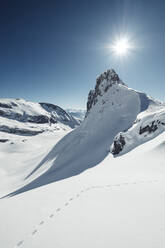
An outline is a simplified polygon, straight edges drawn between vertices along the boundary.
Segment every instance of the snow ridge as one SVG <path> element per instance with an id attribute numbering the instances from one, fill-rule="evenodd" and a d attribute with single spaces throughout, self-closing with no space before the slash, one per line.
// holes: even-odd
<path id="1" fill-rule="evenodd" d="M 110 150 L 114 156 L 122 155 L 130 151 L 140 145 L 154 138 L 160 134 L 165 131 L 165 104 L 153 100 L 148 98 L 148 105 L 146 110 L 138 114 L 137 118 L 133 126 L 124 132 L 121 132 L 115 137 L 113 142 L 110 148 Z"/>

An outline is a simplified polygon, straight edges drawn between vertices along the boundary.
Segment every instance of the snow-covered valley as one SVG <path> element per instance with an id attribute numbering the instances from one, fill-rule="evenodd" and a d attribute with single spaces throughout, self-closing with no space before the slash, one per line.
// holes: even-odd
<path id="1" fill-rule="evenodd" d="M 1 129 L 0 138 L 0 216 L 1 220 L 0 231 L 0 243 L 3 248 L 21 247 L 32 248 L 57 247 L 61 248 L 72 247 L 97 247 L 130 248 L 134 247 L 153 248 L 163 248 L 165 244 L 164 232 L 165 228 L 164 214 L 165 200 L 164 196 L 165 174 L 164 159 L 165 143 L 165 104 L 153 99 L 145 94 L 129 88 L 123 83 L 114 70 L 107 70 L 96 79 L 95 90 L 89 91 L 86 116 L 82 123 L 59 107 L 49 104 L 38 104 L 28 103 L 23 100 L 12 101 L 0 99 L 2 109 L 0 126 L 7 125 L 11 129 L 14 125 L 17 130 L 31 129 L 42 131 L 37 134 L 10 132 Z"/>

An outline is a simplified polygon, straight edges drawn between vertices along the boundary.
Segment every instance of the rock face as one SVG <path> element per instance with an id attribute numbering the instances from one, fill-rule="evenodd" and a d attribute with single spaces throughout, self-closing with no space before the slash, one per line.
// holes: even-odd
<path id="1" fill-rule="evenodd" d="M 113 145 L 112 154 L 115 155 L 119 154 L 123 149 L 123 148 L 126 143 L 124 137 L 120 134 L 121 135 L 117 135 L 119 136 L 115 138 L 114 141 Z"/>
<path id="2" fill-rule="evenodd" d="M 125 85 L 120 79 L 118 75 L 117 74 L 114 69 L 110 69 L 100 75 L 96 80 L 96 85 L 94 90 L 90 90 L 89 95 L 88 93 L 87 109 L 86 116 L 87 116 L 89 112 L 92 107 L 92 106 L 96 104 L 98 100 L 98 97 L 103 95 L 106 91 L 107 92 L 110 87 L 115 84 L 120 84 Z"/>
<path id="3" fill-rule="evenodd" d="M 27 128 L 28 129 L 23 128 L 13 127 L 9 127 L 4 125 L 0 125 L 0 131 L 3 132 L 7 133 L 20 135 L 23 136 L 31 136 L 36 135 L 40 133 L 44 132 L 44 130 L 30 130 Z"/>
<path id="4" fill-rule="evenodd" d="M 73 128 L 79 125 L 79 123 L 73 116 L 69 114 L 63 109 L 56 105 L 48 103 L 40 103 L 40 104 L 44 110 L 48 112 L 50 116 L 48 121 L 52 123 L 55 123 L 60 122 L 66 125 L 68 125 L 72 128 Z"/>
<path id="5" fill-rule="evenodd" d="M 140 120 L 141 124 L 140 126 L 134 134 L 134 137 L 132 132 L 132 145 L 134 144 L 135 147 L 138 145 L 139 145 L 138 140 L 138 139 L 142 141 L 144 138 L 144 141 L 148 139 L 148 138 L 152 138 L 152 133 L 154 134 L 156 131 L 157 130 L 159 135 L 159 130 L 160 130 L 165 126 L 165 122 L 158 120 L 154 120 L 151 122 L 150 122 L 144 126 L 142 124 L 142 120 Z M 130 145 L 130 140 L 129 142 L 127 136 L 130 136 L 129 129 L 127 132 L 119 133 L 115 138 L 112 146 L 111 151 L 113 155 L 117 155 L 122 153 L 124 149 L 128 149 L 128 148 Z M 135 127 L 133 126 L 131 130 Z M 136 138 L 136 142 L 134 139 Z M 144 134 L 144 136 L 141 135 Z M 139 138 L 138 136 L 139 133 Z M 133 144 L 133 140 L 134 142 Z M 153 136 L 154 138 L 154 135 Z"/>
<path id="6" fill-rule="evenodd" d="M 160 134 L 165 131 L 165 104 L 161 104 L 157 102 L 156 101 L 156 105 L 149 105 L 148 109 L 137 116 L 137 119 L 132 127 L 127 130 L 127 131 L 117 134 L 111 146 L 110 150 L 114 156 L 121 155 L 126 153 L 145 142 L 150 140 L 154 138 Z"/>
<path id="7" fill-rule="evenodd" d="M 147 125 L 144 127 L 140 127 L 139 133 L 140 135 L 144 133 L 151 133 L 156 131 L 159 127 L 159 125 L 165 125 L 165 123 L 160 121 L 161 120 L 153 120 L 151 124 Z"/>

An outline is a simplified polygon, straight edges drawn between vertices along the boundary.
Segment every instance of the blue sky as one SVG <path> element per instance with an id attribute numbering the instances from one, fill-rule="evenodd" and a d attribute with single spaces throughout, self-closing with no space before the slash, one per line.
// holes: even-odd
<path id="1" fill-rule="evenodd" d="M 53 1 L 47 0 L 33 0 L 23 1 L 17 0 L 13 1 L 6 0 L 1 2 L 0 15 L 0 82 L 1 92 L 0 97 L 24 98 L 28 100 L 39 102 L 51 102 L 65 108 L 85 108 L 88 93 L 91 88 L 94 88 L 96 76 L 109 68 L 114 68 L 119 75 L 128 86 L 135 89 L 146 92 L 154 97 L 165 101 L 164 93 L 165 91 L 165 71 L 164 67 L 165 61 L 165 31 L 164 27 L 165 23 L 165 1 L 132 0 L 128 1 L 94 0 L 74 0 Z M 119 35 L 126 35 L 130 37 L 135 46 L 134 51 L 123 59 L 113 56 L 107 46 Z"/>

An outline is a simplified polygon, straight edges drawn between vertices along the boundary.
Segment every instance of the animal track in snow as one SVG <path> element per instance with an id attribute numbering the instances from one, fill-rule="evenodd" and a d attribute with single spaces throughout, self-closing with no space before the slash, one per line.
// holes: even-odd
<path id="1" fill-rule="evenodd" d="M 92 186 L 80 191 L 80 193 L 85 193 L 83 192 L 88 191 L 92 189 L 107 188 L 107 187 L 109 188 L 116 187 L 120 187 L 124 185 L 127 186 L 133 184 L 147 183 L 151 183 L 158 182 L 160 181 L 156 179 L 154 180 L 146 180 L 148 181 L 142 180 L 138 182 L 134 181 L 136 182 L 127 182 L 119 184 L 108 184 L 103 186 L 99 185 Z M 24 240 L 20 240 L 16 245 L 16 246 L 13 247 L 15 248 L 20 247 L 24 244 Z M 31 234 L 31 236 L 34 236 L 38 231 L 36 228 Z M 41 226 L 46 222 L 43 220 L 38 224 Z M 57 208 L 56 211 L 57 212 L 61 211 L 62 210 L 61 208 Z M 49 218 L 53 218 L 54 216 L 54 214 L 50 214 L 49 217 Z M 72 196 L 69 200 L 70 202 L 74 200 L 74 199 Z M 68 206 L 69 204 L 69 202 L 67 202 L 66 201 L 65 206 Z M 77 194 L 76 196 L 77 198 L 80 197 L 80 194 Z"/>
<path id="2" fill-rule="evenodd" d="M 21 246 L 22 245 L 24 241 L 22 240 L 18 242 L 16 246 L 17 247 Z"/>
<path id="3" fill-rule="evenodd" d="M 35 229 L 32 233 L 32 235 L 35 235 L 37 233 L 37 229 Z"/>

